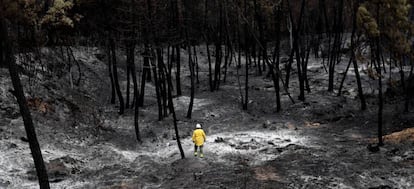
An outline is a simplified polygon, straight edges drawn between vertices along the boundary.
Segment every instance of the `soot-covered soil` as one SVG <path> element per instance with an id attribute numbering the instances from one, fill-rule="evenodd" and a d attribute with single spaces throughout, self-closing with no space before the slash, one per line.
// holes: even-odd
<path id="1" fill-rule="evenodd" d="M 414 116 L 412 112 L 403 113 L 401 97 L 388 95 L 384 115 L 384 130 L 387 135 L 394 132 L 403 131 L 386 137 L 386 145 L 377 152 L 367 146 L 376 142 L 376 97 L 373 92 L 374 83 L 363 73 L 364 90 L 368 101 L 368 110 L 360 112 L 353 70 L 346 81 L 343 96 L 338 98 L 335 93 L 326 92 L 327 76 L 319 60 L 312 60 L 309 68 L 311 91 L 305 102 L 296 101 L 297 75 L 293 74 L 290 91 L 296 103 L 291 103 L 286 94 L 282 95 L 282 109 L 280 113 L 275 112 L 274 93 L 270 79 L 263 76 L 257 76 L 253 66 L 251 73 L 249 110 L 241 110 L 237 69 L 232 66 L 229 70 L 227 82 L 222 84 L 219 91 L 209 92 L 208 87 L 206 58 L 200 54 L 200 83 L 197 88 L 192 120 L 185 118 L 189 99 L 189 76 L 186 65 L 183 73 L 184 95 L 175 99 L 174 103 L 179 120 L 178 125 L 186 159 L 180 159 L 171 117 L 158 122 L 157 108 L 153 84 L 148 82 L 144 108 L 140 109 L 139 123 L 144 142 L 140 144 L 136 142 L 133 123 L 133 110 L 129 110 L 122 116 L 117 115 L 117 106 L 109 103 L 110 96 L 106 65 L 94 56 L 100 52 L 94 48 L 77 48 L 75 52 L 84 73 L 80 85 L 72 88 L 66 73 L 61 77 L 38 75 L 36 81 L 29 81 L 26 75 L 22 75 L 28 98 L 35 102 L 31 106 L 42 151 L 49 171 L 52 188 L 245 188 L 414 188 L 414 167 L 413 130 L 403 130 L 412 127 Z M 16 105 L 8 90 L 11 86 L 6 69 L 0 69 L 0 112 L 0 188 L 37 188 L 37 180 L 25 135 L 23 124 Z M 195 123 L 202 123 L 207 134 L 204 158 L 194 157 L 191 136 Z M 120 72 L 122 87 L 126 85 L 124 70 L 121 66 Z M 337 68 L 339 77 L 346 66 L 344 61 Z M 46 55 L 51 54 L 51 50 L 44 50 Z M 244 73 L 242 68 L 238 73 Z"/>

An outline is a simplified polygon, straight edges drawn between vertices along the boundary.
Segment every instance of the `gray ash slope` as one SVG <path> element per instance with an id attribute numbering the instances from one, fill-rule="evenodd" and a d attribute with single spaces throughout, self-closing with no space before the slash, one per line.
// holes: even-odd
<path id="1" fill-rule="evenodd" d="M 199 56 L 201 85 L 197 89 L 192 121 L 185 118 L 189 96 L 189 72 L 185 64 L 183 74 L 184 96 L 175 98 L 180 134 L 187 159 L 180 159 L 171 118 L 167 118 L 163 121 L 157 121 L 155 91 L 152 83 L 147 83 L 146 99 L 144 107 L 140 109 L 140 126 L 144 141 L 141 145 L 136 142 L 133 123 L 133 111 L 128 109 L 122 117 L 117 114 L 117 106 L 109 103 L 110 88 L 106 64 L 95 56 L 101 52 L 96 48 L 74 47 L 75 56 L 81 65 L 82 75 L 79 86 L 72 86 L 68 73 L 43 72 L 40 66 L 33 66 L 37 71 L 35 76 L 22 75 L 27 98 L 41 102 L 31 108 L 41 148 L 49 171 L 52 188 L 382 188 L 414 188 L 414 157 L 413 142 L 388 143 L 375 153 L 368 150 L 367 146 L 374 141 L 376 134 L 376 95 L 370 95 L 371 81 L 363 74 L 364 89 L 367 93 L 369 109 L 361 113 L 355 91 L 355 82 L 351 74 L 346 81 L 344 98 L 326 92 L 327 78 L 319 61 L 311 60 L 309 70 L 312 93 L 306 95 L 307 101 L 291 104 L 286 94 L 282 96 L 283 109 L 281 113 L 274 113 L 274 93 L 271 80 L 255 75 L 252 69 L 249 111 L 241 111 L 236 68 L 230 67 L 228 81 L 222 85 L 219 91 L 212 93 L 208 91 L 206 57 Z M 23 140 L 25 135 L 23 124 L 13 97 L 8 91 L 11 86 L 7 70 L 0 68 L 0 188 L 38 188 L 28 144 Z M 412 126 L 413 113 L 402 114 L 401 101 L 388 97 L 384 115 L 385 133 L 389 134 Z M 191 132 L 196 122 L 203 123 L 208 139 L 204 149 L 206 157 L 202 159 L 192 156 Z M 45 60 L 49 64 L 60 61 L 53 49 L 43 49 Z M 119 57 L 120 65 L 119 73 L 123 92 L 126 85 L 123 57 Z M 290 92 L 296 97 L 297 80 L 294 73 Z"/>

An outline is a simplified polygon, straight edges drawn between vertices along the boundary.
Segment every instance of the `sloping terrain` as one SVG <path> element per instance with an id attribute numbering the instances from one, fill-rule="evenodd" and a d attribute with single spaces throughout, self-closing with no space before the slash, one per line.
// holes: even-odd
<path id="1" fill-rule="evenodd" d="M 178 115 L 180 135 L 186 158 L 180 160 L 171 117 L 157 122 L 157 108 L 153 83 L 147 83 L 144 107 L 140 109 L 140 127 L 144 142 L 140 145 L 135 138 L 132 109 L 120 117 L 117 113 L 117 106 L 109 104 L 110 88 L 106 64 L 95 56 L 101 52 L 95 48 L 76 48 L 75 54 L 82 71 L 82 77 L 79 86 L 72 86 L 68 73 L 63 73 L 61 77 L 41 73 L 30 81 L 27 75 L 22 75 L 31 107 L 42 151 L 49 170 L 52 188 L 334 188 L 414 188 L 414 154 L 412 128 L 400 133 L 391 134 L 413 126 L 414 113 L 402 113 L 402 97 L 389 95 L 384 114 L 385 136 L 386 145 L 377 152 L 368 149 L 369 144 L 375 143 L 376 129 L 376 96 L 372 94 L 372 81 L 363 74 L 364 88 L 367 94 L 368 110 L 360 112 L 355 83 L 352 73 L 348 76 L 342 98 L 326 91 L 327 77 L 319 60 L 312 60 L 309 68 L 311 93 L 306 95 L 306 102 L 291 103 L 286 94 L 282 95 L 282 112 L 276 114 L 272 82 L 267 78 L 256 75 L 252 66 L 249 110 L 241 111 L 239 87 L 237 80 L 237 69 L 232 66 L 229 70 L 228 79 L 217 92 L 209 92 L 208 86 L 206 57 L 200 56 L 200 84 L 197 88 L 193 115 L 191 120 L 185 118 L 189 99 L 189 73 L 185 64 L 183 77 L 184 95 L 175 99 L 174 104 Z M 8 91 L 10 86 L 7 70 L 0 68 L 0 188 L 37 188 L 37 181 L 21 118 L 12 96 Z M 195 123 L 202 123 L 208 138 L 204 148 L 205 158 L 194 157 L 191 136 Z M 296 74 L 293 74 L 290 91 L 295 100 L 298 93 Z M 120 78 L 124 91 L 126 83 L 124 68 L 120 66 Z M 45 56 L 52 56 L 53 50 L 45 50 Z M 337 69 L 342 72 L 345 66 L 343 62 Z M 119 56 L 121 66 L 124 58 Z"/>

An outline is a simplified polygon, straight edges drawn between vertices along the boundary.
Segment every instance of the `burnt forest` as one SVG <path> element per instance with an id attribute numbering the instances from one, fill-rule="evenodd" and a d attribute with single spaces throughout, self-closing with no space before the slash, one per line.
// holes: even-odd
<path id="1" fill-rule="evenodd" d="M 414 0 L 0 0 L 0 189 L 237 189 L 414 189 L 414 8 Z"/>

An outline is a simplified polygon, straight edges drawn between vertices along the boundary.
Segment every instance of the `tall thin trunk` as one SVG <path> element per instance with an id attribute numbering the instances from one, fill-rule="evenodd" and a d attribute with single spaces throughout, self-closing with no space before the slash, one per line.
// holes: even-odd
<path id="1" fill-rule="evenodd" d="M 163 111 L 162 100 L 160 89 L 160 85 L 157 72 L 158 71 L 156 70 L 161 68 L 157 68 L 157 64 L 154 59 L 156 58 L 152 58 L 151 61 L 152 68 L 154 80 L 154 84 L 156 95 L 157 102 L 158 108 L 158 119 L 159 121 L 163 120 Z M 152 52 L 151 54 L 153 54 Z"/>
<path id="2" fill-rule="evenodd" d="M 168 107 L 167 102 L 167 90 L 166 86 L 165 75 L 162 69 L 158 69 L 159 86 L 160 94 L 162 102 L 163 112 L 163 116 L 166 117 L 168 113 L 167 111 Z M 157 56 L 158 68 L 162 68 L 164 64 L 163 57 L 162 49 L 161 48 L 157 48 L 156 50 Z"/>
<path id="3" fill-rule="evenodd" d="M 227 51 L 226 49 L 225 58 L 224 73 L 223 82 L 225 83 L 227 79 L 227 76 L 228 68 L 231 64 L 233 59 L 233 47 L 231 37 L 230 38 L 231 32 L 229 26 L 230 26 L 229 19 L 227 4 L 225 3 L 228 1 L 225 1 L 224 10 L 224 19 L 225 19 L 224 23 L 225 27 L 224 25 L 226 35 L 225 36 L 226 44 Z"/>
<path id="4" fill-rule="evenodd" d="M 242 66 L 241 65 L 242 49 L 240 29 L 237 29 L 237 33 L 238 47 L 238 54 L 237 69 L 240 69 Z M 240 22 L 238 17 L 237 21 L 238 19 L 238 25 L 240 25 Z"/>
<path id="5" fill-rule="evenodd" d="M 160 72 L 160 76 L 162 81 L 161 83 L 162 87 L 162 97 L 164 108 L 163 106 L 164 110 L 164 117 L 167 117 L 168 115 L 168 103 L 167 88 L 165 72 Z M 163 58 L 163 53 L 161 53 L 161 62 L 163 65 L 165 64 L 162 58 Z M 167 69 L 166 71 L 168 71 Z"/>
<path id="6" fill-rule="evenodd" d="M 142 142 L 139 129 L 139 104 L 137 103 L 139 98 L 138 90 L 138 86 L 136 73 L 135 60 L 135 42 L 131 42 L 133 43 L 127 44 L 127 67 L 130 71 L 131 78 L 133 83 L 133 93 L 134 91 L 133 98 L 133 102 L 134 102 L 131 108 L 134 108 L 134 126 L 135 130 L 136 138 L 138 142 Z"/>
<path id="7" fill-rule="evenodd" d="M 176 50 L 176 80 L 177 96 L 181 96 L 182 94 L 180 74 L 181 74 L 181 58 L 180 49 L 179 45 L 177 45 L 175 50 Z"/>
<path id="8" fill-rule="evenodd" d="M 132 54 L 131 58 L 129 62 L 130 66 L 132 79 L 133 83 L 134 96 L 134 100 L 135 102 L 133 106 L 134 106 L 134 124 L 136 137 L 138 142 L 142 142 L 139 129 L 139 104 L 137 103 L 138 101 L 139 96 L 137 78 L 136 74 L 135 59 L 134 55 L 135 49 L 135 44 L 131 47 L 130 52 Z"/>
<path id="9" fill-rule="evenodd" d="M 176 56 L 176 88 L 177 96 L 181 96 L 182 95 L 181 80 L 181 75 L 180 77 L 181 71 L 181 57 L 180 44 L 178 44 L 175 46 Z M 181 26 L 182 18 L 180 5 L 178 5 L 182 2 L 178 0 L 175 0 L 175 15 L 174 17 L 175 19 L 176 28 L 178 31 L 180 39 L 182 35 L 182 28 Z M 170 87 L 173 87 L 172 84 Z M 171 89 L 172 92 L 172 88 Z"/>
<path id="10" fill-rule="evenodd" d="M 172 75 L 173 63 L 175 61 L 174 58 L 175 60 L 174 56 L 175 52 L 174 54 L 175 51 L 173 46 L 170 45 L 166 48 L 168 48 L 167 57 L 168 62 L 167 60 L 168 71 L 167 69 L 168 73 L 168 74 Z M 172 88 L 172 91 L 174 91 L 174 88 Z M 167 99 L 168 101 L 168 96 Z"/>
<path id="11" fill-rule="evenodd" d="M 258 64 L 258 59 L 257 59 L 258 57 L 256 47 L 257 43 L 256 39 L 251 45 L 251 49 L 250 53 L 252 57 L 253 62 L 252 65 L 254 67 L 257 69 L 257 75 L 259 75 L 262 71 L 261 72 L 261 68 Z M 253 40 L 255 34 L 252 34 L 251 38 L 253 38 L 250 40 Z"/>
<path id="12" fill-rule="evenodd" d="M 302 61 L 303 65 L 303 74 L 305 86 L 307 92 L 310 93 L 311 91 L 309 83 L 309 80 L 307 72 L 308 70 L 307 71 L 309 60 L 310 55 L 311 47 L 309 44 L 306 51 L 306 56 L 304 60 Z"/>
<path id="13" fill-rule="evenodd" d="M 250 54 L 248 53 L 246 53 L 247 58 L 248 57 L 245 63 L 245 97 L 243 105 L 243 109 L 246 110 L 248 109 L 248 99 L 249 89 L 248 91 L 249 87 L 249 63 L 251 64 Z"/>
<path id="14" fill-rule="evenodd" d="M 37 138 L 36 133 L 30 111 L 28 107 L 26 97 L 25 98 L 23 87 L 21 83 L 18 71 L 18 67 L 16 65 L 11 43 L 9 39 L 6 23 L 5 19 L 0 19 L 0 32 L 1 44 L 0 48 L 4 51 L 4 55 L 5 63 L 8 67 L 12 83 L 14 89 L 13 94 L 16 98 L 24 124 L 24 126 L 29 144 L 30 151 L 34 162 L 38 178 L 40 189 L 48 189 L 50 188 L 47 171 L 44 163 L 41 150 Z"/>
<path id="15" fill-rule="evenodd" d="M 328 91 L 331 91 L 332 93 L 334 86 L 334 78 L 335 64 L 336 54 L 337 56 L 336 47 L 336 37 L 337 35 L 335 33 L 334 37 L 334 41 L 332 46 L 331 44 L 331 40 L 329 37 L 329 52 L 330 50 L 328 57 Z M 333 21 L 336 22 L 336 21 L 337 20 Z M 335 28 L 335 23 L 334 26 Z"/>
<path id="16" fill-rule="evenodd" d="M 216 59 L 214 73 L 214 84 L 213 86 L 214 90 L 218 90 L 220 85 L 221 75 L 221 65 L 223 56 L 222 53 L 222 44 L 224 32 L 223 31 L 223 10 L 222 1 L 220 0 L 218 0 L 219 8 L 219 19 L 217 22 L 217 27 L 215 44 L 216 50 Z"/>
<path id="17" fill-rule="evenodd" d="M 190 71 L 191 87 L 190 101 L 186 117 L 189 119 L 191 119 L 192 112 L 194 100 L 195 90 L 195 84 L 194 79 L 195 81 L 194 70 L 194 64 L 192 60 L 191 47 L 192 46 L 188 45 L 188 62 Z"/>
<path id="18" fill-rule="evenodd" d="M 230 38 L 227 46 L 228 48 L 227 56 L 226 54 L 226 59 L 229 59 L 226 62 L 224 69 L 225 69 L 224 72 L 225 76 L 224 74 L 223 82 L 226 82 L 227 78 L 228 67 L 230 66 L 233 60 L 234 53 L 233 50 L 233 45 L 230 40 Z"/>
<path id="19" fill-rule="evenodd" d="M 185 155 L 180 141 L 180 137 L 178 128 L 176 114 L 173 102 L 172 92 L 172 88 L 173 84 L 172 83 L 172 79 L 171 75 L 167 73 L 168 93 L 168 103 L 171 114 L 172 112 L 173 117 L 173 121 L 175 133 L 176 141 L 177 141 L 177 145 L 179 149 L 181 157 L 181 159 L 185 159 Z M 164 66 L 162 69 L 166 70 L 165 65 Z"/>
<path id="20" fill-rule="evenodd" d="M 208 26 L 207 20 L 208 10 L 208 4 L 209 0 L 205 0 L 204 3 L 204 16 L 203 21 L 204 31 L 206 31 L 207 32 L 203 32 L 203 37 L 204 37 L 207 54 L 208 62 L 208 68 L 209 72 L 208 76 L 209 82 L 210 91 L 213 92 L 214 90 L 213 86 L 212 73 L 212 64 L 210 51 L 209 46 L 209 38 L 208 33 L 207 31 L 209 27 Z"/>
<path id="21" fill-rule="evenodd" d="M 150 82 L 151 80 L 151 68 L 150 68 L 152 63 L 150 59 L 151 58 L 153 53 L 152 53 L 149 45 L 150 45 L 152 37 L 151 33 L 152 31 L 152 9 L 151 0 L 147 0 L 146 2 L 147 8 L 147 13 L 146 15 L 148 19 L 145 23 L 147 25 L 143 28 L 144 44 L 144 57 L 143 72 L 141 82 L 141 90 L 140 94 L 141 94 L 138 101 L 138 105 L 142 107 L 144 103 L 146 81 Z M 154 75 L 154 81 L 156 76 L 157 75 Z"/>
<path id="22" fill-rule="evenodd" d="M 216 60 L 214 70 L 214 77 L 213 88 L 214 90 L 218 90 L 219 89 L 220 77 L 220 71 L 222 58 L 221 51 L 221 44 L 219 39 L 217 39 L 216 43 L 215 41 L 216 53 Z"/>
<path id="23" fill-rule="evenodd" d="M 334 25 L 334 30 L 335 30 L 333 47 L 332 48 L 332 54 L 331 58 L 329 62 L 329 74 L 328 91 L 333 91 L 334 87 L 334 83 L 335 67 L 337 63 L 338 65 L 341 59 L 340 51 L 341 47 L 341 36 L 343 25 L 343 11 L 344 1 L 340 0 L 335 9 L 338 10 L 335 12 Z"/>
<path id="24" fill-rule="evenodd" d="M 200 83 L 199 78 L 199 69 L 198 58 L 197 54 L 196 45 L 194 45 L 193 48 L 193 53 L 194 61 L 195 71 L 196 83 L 198 84 Z"/>
<path id="25" fill-rule="evenodd" d="M 324 49 L 326 48 L 321 48 L 321 52 L 322 64 L 324 69 L 327 74 L 328 72 L 328 71 L 325 64 L 326 55 L 325 54 L 326 51 L 330 52 L 330 45 L 331 41 L 330 28 L 328 18 L 326 5 L 325 0 L 318 0 L 320 13 L 321 15 L 322 13 L 321 20 L 325 20 L 321 22 L 322 26 L 320 26 L 325 28 L 321 30 L 320 38 L 323 39 L 323 31 L 325 32 L 325 36 L 329 38 L 328 46 L 329 46 L 328 50 Z M 329 59 L 329 55 L 328 58 Z M 329 62 L 329 60 L 327 61 Z"/>
<path id="26" fill-rule="evenodd" d="M 143 61 L 143 71 L 141 81 L 140 95 L 137 102 L 138 104 L 138 106 L 142 107 L 144 103 L 145 91 L 145 87 L 148 75 L 151 73 L 150 66 L 150 60 L 149 55 L 150 57 L 149 48 L 148 49 L 147 45 L 145 45 L 145 49 Z"/>
<path id="27" fill-rule="evenodd" d="M 307 69 L 308 68 L 303 68 L 303 65 L 301 59 L 301 55 L 299 45 L 299 37 L 300 39 L 299 32 L 301 31 L 302 21 L 305 9 L 305 0 L 302 0 L 300 14 L 298 20 L 297 25 L 292 24 L 292 28 L 294 37 L 293 42 L 293 49 L 296 55 L 296 60 L 299 84 L 300 92 L 298 99 L 302 101 L 304 101 L 305 100 L 304 91 L 305 90 L 303 73 L 303 69 Z M 289 1 L 287 1 L 288 3 L 290 18 L 291 16 L 293 21 L 293 19 L 292 9 L 289 2 Z M 292 55 L 291 53 L 291 58 L 293 58 Z"/>
<path id="28" fill-rule="evenodd" d="M 382 139 L 383 131 L 382 133 L 383 127 L 382 123 L 383 115 L 383 101 L 382 86 L 381 59 L 380 61 L 381 57 L 380 48 L 381 48 L 380 41 L 380 36 L 379 36 L 375 38 L 376 46 L 376 62 L 377 62 L 376 66 L 376 70 L 379 76 L 378 79 L 378 93 L 379 91 L 378 98 L 378 144 L 379 146 L 383 146 L 383 137 Z M 378 23 L 380 19 L 379 8 L 379 3 L 377 3 L 377 19 Z"/>
<path id="29" fill-rule="evenodd" d="M 248 49 L 248 43 L 249 39 L 248 34 L 248 26 L 246 22 L 244 25 L 245 43 L 245 54 L 246 58 L 245 67 L 245 97 L 243 105 L 243 110 L 247 110 L 248 108 L 248 89 L 249 83 L 248 85 L 249 68 L 249 64 L 247 60 L 249 56 Z M 245 0 L 244 3 L 244 14 L 247 15 L 247 0 Z"/>
<path id="30" fill-rule="evenodd" d="M 188 60 L 190 75 L 191 83 L 190 100 L 188 109 L 186 117 L 189 119 L 191 119 L 192 112 L 193 108 L 194 101 L 195 85 L 195 57 L 192 56 L 192 44 L 189 37 L 189 28 L 190 24 L 187 19 L 184 22 L 185 30 L 184 28 L 186 46 L 188 54 Z M 184 7 L 189 8 L 190 6 L 189 1 L 191 1 L 192 0 L 188 0 L 186 1 L 184 0 Z M 187 10 L 186 10 L 182 12 L 185 18 L 189 17 L 189 14 Z M 195 47 L 194 50 L 195 52 Z"/>
<path id="31" fill-rule="evenodd" d="M 111 97 L 110 102 L 111 104 L 115 104 L 116 96 L 114 80 L 113 76 L 112 65 L 112 58 L 110 46 L 108 41 L 107 47 L 106 50 L 107 54 L 108 68 L 110 80 L 111 86 Z"/>
<path id="32" fill-rule="evenodd" d="M 355 57 L 350 57 L 349 62 L 344 73 L 342 74 L 344 74 L 341 80 L 340 86 L 339 87 L 337 96 L 341 96 L 342 92 L 342 90 L 347 74 L 351 64 L 353 60 L 351 60 Z"/>
<path id="33" fill-rule="evenodd" d="M 167 59 L 166 57 L 167 63 L 167 70 L 170 75 L 172 71 L 172 64 L 173 58 L 172 58 L 174 54 L 173 51 L 171 53 L 171 49 L 170 47 L 172 46 L 168 45 L 167 48 Z"/>
<path id="34" fill-rule="evenodd" d="M 135 103 L 134 106 L 134 124 L 136 137 L 138 142 L 142 142 L 141 135 L 140 137 L 139 122 L 139 107 L 138 103 Z M 135 97 L 135 101 L 139 100 L 138 99 L 138 95 L 136 96 Z"/>
<path id="35" fill-rule="evenodd" d="M 279 79 L 280 75 L 279 76 L 280 69 L 279 71 L 280 55 L 280 39 L 281 41 L 280 32 L 281 24 L 280 20 L 282 19 L 282 13 L 281 6 L 283 5 L 279 5 L 275 11 L 276 31 L 276 40 L 274 52 L 273 57 L 273 63 L 269 65 L 269 70 L 271 74 L 275 90 L 276 100 L 276 111 L 280 113 L 281 108 L 280 91 Z M 265 60 L 267 60 L 267 57 L 265 57 Z"/>
<path id="36" fill-rule="evenodd" d="M 208 64 L 209 74 L 208 78 L 209 76 L 209 81 L 210 91 L 213 92 L 214 90 L 212 75 L 212 65 L 210 52 L 208 42 L 207 40 L 206 45 L 207 52 Z"/>
<path id="37" fill-rule="evenodd" d="M 356 0 L 355 5 L 354 3 L 353 18 L 353 29 L 351 37 L 351 53 L 354 70 L 356 78 L 358 91 L 358 95 L 360 99 L 361 103 L 361 110 L 366 110 L 367 107 L 365 99 L 363 92 L 361 80 L 358 68 L 357 60 L 355 56 L 355 47 L 356 49 L 355 41 L 355 37 L 357 28 L 357 24 L 356 15 L 358 10 L 359 4 L 359 0 Z"/>
<path id="38" fill-rule="evenodd" d="M 382 77 L 381 70 L 381 65 L 379 57 L 377 57 L 376 57 L 378 62 L 377 61 L 378 66 L 377 71 L 379 75 L 378 82 L 378 88 L 379 92 L 378 97 L 378 105 L 379 103 L 378 112 L 378 145 L 381 146 L 383 145 L 382 133 L 383 127 L 382 123 L 383 109 L 383 103 L 382 84 L 382 80 L 381 75 Z M 379 39 L 377 39 L 377 48 L 378 48 L 379 48 Z M 377 55 L 377 56 L 381 53 L 378 52 L 380 50 L 378 49 L 377 50 Z"/>
<path id="39" fill-rule="evenodd" d="M 254 61 L 258 71 L 257 73 L 260 77 L 263 74 L 262 71 L 260 63 L 260 58 L 261 52 L 260 54 L 261 49 L 261 47 L 260 49 L 261 44 L 259 44 L 259 49 L 256 55 L 256 44 L 253 44 L 253 51 L 252 53 L 255 58 L 255 60 L 257 56 L 257 60 Z M 258 7 L 258 5 L 257 0 L 253 0 L 254 12 L 254 19 L 257 23 L 257 25 L 259 25 L 261 24 L 259 20 Z M 260 32 L 259 35 L 261 34 Z M 260 40 L 259 43 L 261 42 Z M 259 37 L 261 37 L 260 35 Z"/>
<path id="40" fill-rule="evenodd" d="M 294 54 L 295 52 L 292 46 L 290 53 L 288 61 L 289 61 L 285 66 L 285 70 L 286 74 L 285 78 L 286 86 L 285 85 L 286 90 L 289 88 L 290 78 L 291 71 L 294 58 Z M 295 40 L 293 39 L 292 39 L 293 41 Z"/>
<path id="41" fill-rule="evenodd" d="M 227 70 L 229 62 L 230 54 L 230 43 L 228 39 L 228 33 L 226 39 L 226 44 L 224 48 L 225 48 L 224 63 L 224 70 L 223 83 L 225 83 L 227 78 Z"/>
<path id="42" fill-rule="evenodd" d="M 129 109 L 130 97 L 130 83 L 131 77 L 130 79 L 131 70 L 129 61 L 131 61 L 131 56 L 130 58 L 131 53 L 129 52 L 130 50 L 128 46 L 126 50 L 127 58 L 126 62 L 127 78 L 126 94 L 126 98 L 125 107 L 127 109 Z M 133 52 L 132 55 L 133 57 Z"/>
<path id="43" fill-rule="evenodd" d="M 213 90 L 218 90 L 219 86 L 219 82 L 220 78 L 219 77 L 221 65 L 222 58 L 221 51 L 221 41 L 218 36 L 215 43 L 215 55 L 216 57 L 214 71 L 214 75 Z"/>
<path id="44" fill-rule="evenodd" d="M 124 102 L 118 79 L 117 66 L 116 53 L 116 49 L 114 39 L 111 38 L 110 41 L 110 45 L 112 56 L 112 68 L 113 66 L 112 72 L 114 79 L 115 89 L 118 97 L 120 109 L 119 108 L 119 113 L 120 115 L 124 114 Z"/>
<path id="45" fill-rule="evenodd" d="M 260 45 L 259 43 L 258 59 L 259 75 L 263 75 L 262 71 L 265 71 L 265 57 L 267 57 L 267 47 L 265 39 L 264 30 L 264 19 L 261 12 L 262 7 L 261 9 L 260 1 L 258 4 L 257 0 L 254 0 L 255 10 L 255 16 L 256 18 L 259 31 L 259 39 Z M 261 60 L 263 60 L 263 66 L 262 68 Z"/>
<path id="46" fill-rule="evenodd" d="M 285 86 L 285 90 L 288 90 L 290 81 L 290 77 L 293 61 L 294 52 L 295 52 L 293 47 L 294 41 L 295 40 L 293 36 L 293 24 L 294 26 L 293 18 L 291 13 L 289 13 L 289 15 L 287 17 L 287 28 L 289 31 L 289 39 L 290 48 L 289 61 L 285 66 L 285 73 L 286 71 L 285 81 L 286 85 Z M 287 2 L 286 0 L 289 12 L 291 12 L 290 4 L 288 0 Z"/>

